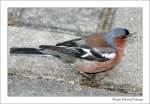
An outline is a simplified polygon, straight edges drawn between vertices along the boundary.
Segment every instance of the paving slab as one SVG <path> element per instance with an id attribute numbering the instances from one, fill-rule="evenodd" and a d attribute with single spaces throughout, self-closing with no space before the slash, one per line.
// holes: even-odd
<path id="1" fill-rule="evenodd" d="M 46 28 L 51 29 L 66 30 L 71 32 L 74 31 L 78 33 L 85 32 L 95 32 L 97 28 L 97 23 L 99 22 L 99 18 L 101 14 L 102 8 L 9 8 L 8 11 L 8 16 L 9 20 L 11 20 L 16 17 L 17 25 L 22 25 L 31 26 L 35 28 Z"/>

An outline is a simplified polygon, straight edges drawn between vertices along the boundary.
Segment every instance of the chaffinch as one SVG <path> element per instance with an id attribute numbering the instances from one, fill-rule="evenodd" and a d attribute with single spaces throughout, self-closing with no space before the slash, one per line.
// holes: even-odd
<path id="1" fill-rule="evenodd" d="M 76 69 L 81 72 L 86 73 L 94 73 L 106 71 L 113 68 L 113 67 L 119 63 L 122 58 L 124 54 L 124 49 L 126 41 L 126 38 L 130 36 L 130 34 L 128 30 L 123 28 L 116 28 L 106 33 L 102 33 L 92 34 L 92 35 L 81 38 L 79 38 L 61 43 L 56 44 L 55 46 L 51 45 L 41 45 L 37 48 L 21 48 L 13 47 L 10 49 L 10 53 L 13 54 L 31 54 L 50 55 L 56 52 L 66 54 L 80 59 L 84 61 L 75 63 L 76 65 Z"/>

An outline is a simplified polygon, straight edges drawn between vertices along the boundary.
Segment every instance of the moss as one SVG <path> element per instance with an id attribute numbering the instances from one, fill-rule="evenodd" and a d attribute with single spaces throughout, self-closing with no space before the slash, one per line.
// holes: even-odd
<path id="1" fill-rule="evenodd" d="M 111 24 L 112 18 L 113 20 L 113 16 L 114 10 L 111 8 L 105 8 L 103 11 L 100 24 L 98 25 L 101 27 L 98 28 L 100 32 L 105 32 L 109 30 Z"/>
<path id="2" fill-rule="evenodd" d="M 11 76 L 18 75 L 16 73 L 9 73 L 7 74 Z"/>
<path id="3" fill-rule="evenodd" d="M 17 19 L 14 17 L 12 17 L 8 19 L 8 26 L 16 26 L 17 24 Z"/>
<path id="4" fill-rule="evenodd" d="M 103 89 L 104 89 L 117 92 L 129 94 L 130 93 L 135 94 L 142 95 L 141 92 L 142 94 L 142 89 L 136 86 L 137 85 L 132 86 L 128 84 L 121 84 L 123 85 L 116 84 L 112 82 L 103 82 L 99 83 L 94 80 L 86 79 L 83 80 L 83 78 L 80 82 L 80 85 L 94 88 Z"/>
<path id="5" fill-rule="evenodd" d="M 40 76 L 38 76 L 37 79 L 42 79 L 42 77 Z"/>
<path id="6" fill-rule="evenodd" d="M 114 91 L 122 93 L 127 93 L 125 94 L 131 93 L 141 95 L 141 90 L 142 92 L 141 88 L 138 87 L 134 85 L 132 86 L 128 84 L 123 84 L 121 85 L 110 82 L 106 82 L 102 85 L 103 87 L 103 88 L 107 90 Z"/>
<path id="7" fill-rule="evenodd" d="M 11 76 L 15 75 L 26 74 L 31 75 L 32 73 L 32 71 L 30 70 L 24 70 L 26 69 L 22 70 L 12 69 L 7 69 L 9 70 L 8 75 L 13 75 Z"/>
<path id="8" fill-rule="evenodd" d="M 18 74 L 18 70 L 14 69 L 13 69 L 7 73 L 9 74 L 7 75 L 12 75 L 10 76 L 17 75 Z"/>
<path id="9" fill-rule="evenodd" d="M 80 81 L 80 85 L 85 86 L 91 87 L 94 88 L 98 88 L 99 86 L 98 82 L 97 84 L 96 81 L 88 79 L 84 79 Z"/>

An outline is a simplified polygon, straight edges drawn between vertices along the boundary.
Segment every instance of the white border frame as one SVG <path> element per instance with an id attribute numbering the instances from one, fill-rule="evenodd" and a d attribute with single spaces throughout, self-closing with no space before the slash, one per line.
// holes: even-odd
<path id="1" fill-rule="evenodd" d="M 144 103 L 148 103 L 149 101 L 149 1 L 102 1 L 1 1 L 1 48 L 1 95 L 1 103 L 57 103 L 84 103 L 110 103 L 129 103 L 140 103 L 138 104 Z M 142 7 L 143 9 L 143 96 L 141 97 L 8 97 L 7 94 L 7 8 L 9 7 Z M 121 101 L 117 101 L 112 99 L 114 98 L 118 99 L 122 99 Z M 131 101 L 129 100 L 125 101 L 121 98 L 131 99 Z M 137 101 L 134 99 L 142 99 L 142 101 Z"/>

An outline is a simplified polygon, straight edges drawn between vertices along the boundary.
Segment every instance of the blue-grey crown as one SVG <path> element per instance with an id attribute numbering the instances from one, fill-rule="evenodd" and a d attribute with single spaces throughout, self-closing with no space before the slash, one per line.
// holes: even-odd
<path id="1" fill-rule="evenodd" d="M 128 35 L 129 33 L 129 31 L 127 29 L 123 28 L 116 28 L 112 30 L 107 34 L 109 34 L 113 36 L 111 37 L 117 37 L 123 35 Z"/>

